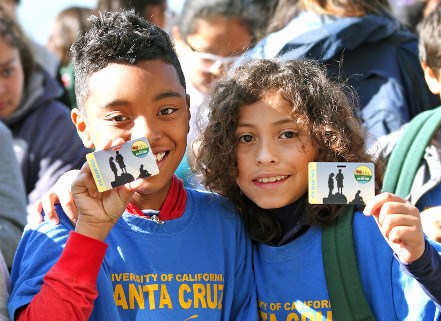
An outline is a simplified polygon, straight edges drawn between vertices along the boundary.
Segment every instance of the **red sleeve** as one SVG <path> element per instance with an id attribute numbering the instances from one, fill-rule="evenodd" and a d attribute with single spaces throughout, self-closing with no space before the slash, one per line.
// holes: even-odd
<path id="1" fill-rule="evenodd" d="M 44 282 L 39 293 L 35 295 L 30 304 L 19 309 L 16 314 L 16 321 L 23 321 L 37 320 L 41 321 L 58 320 L 82 321 L 88 320 L 93 309 L 94 301 L 98 295 L 96 282 L 101 265 L 107 248 L 107 244 L 89 237 L 79 234 L 75 232 L 71 232 L 65 247 L 58 261 L 48 272 L 44 278 Z"/>

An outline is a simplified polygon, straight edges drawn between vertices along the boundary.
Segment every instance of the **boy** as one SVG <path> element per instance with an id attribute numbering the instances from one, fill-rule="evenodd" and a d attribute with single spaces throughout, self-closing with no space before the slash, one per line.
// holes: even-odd
<path id="1" fill-rule="evenodd" d="M 439 196 L 441 192 L 441 152 L 439 145 L 440 133 L 436 118 L 441 113 L 441 106 L 436 109 L 420 114 L 410 123 L 399 131 L 380 138 L 379 142 L 383 149 L 382 153 L 387 157 L 390 156 L 382 190 L 404 196 L 421 211 L 421 218 L 425 234 L 434 241 L 441 242 L 441 226 L 439 222 L 441 215 L 441 204 Z M 419 24 L 419 48 L 420 60 L 429 89 L 435 94 L 441 94 L 441 4 Z M 403 267 L 421 283 L 437 305 L 441 306 L 441 258 L 431 245 L 426 241 L 425 251 L 422 257 L 410 264 L 403 264 Z M 429 122 L 433 122 L 433 132 L 427 132 L 427 146 L 422 139 L 415 136 L 408 136 L 415 146 L 403 148 L 403 138 L 411 132 L 424 114 L 429 116 L 426 123 L 421 123 L 420 128 L 414 132 L 420 134 L 429 129 Z M 414 176 L 405 165 L 399 168 L 396 160 L 407 158 L 409 164 L 416 165 Z M 419 147 L 421 159 L 417 155 L 415 147 Z M 394 176 L 399 175 L 399 180 L 394 181 Z M 408 184 L 403 184 L 409 179 Z M 370 213 L 370 208 L 365 211 Z"/>
<path id="2" fill-rule="evenodd" d="M 439 146 L 439 131 L 427 133 L 433 138 L 427 140 L 427 144 L 414 136 L 410 139 L 420 146 L 421 159 L 415 154 L 408 153 L 410 146 L 404 149 L 396 148 L 403 145 L 402 138 L 411 131 L 412 122 L 404 126 L 400 130 L 378 139 L 382 150 L 377 151 L 382 153 L 384 157 L 391 159 L 385 177 L 384 190 L 394 193 L 406 198 L 422 212 L 422 218 L 425 232 L 431 239 L 441 242 L 441 230 L 438 218 L 441 214 L 441 202 L 439 196 L 441 192 L 441 154 Z M 426 82 L 432 93 L 440 95 L 441 89 L 440 67 L 441 47 L 441 38 L 440 25 L 441 9 L 439 5 L 434 11 L 419 24 L 419 55 Z M 393 157 L 405 160 L 406 156 L 418 163 L 417 170 L 414 174 L 409 172 L 404 165 L 399 170 Z M 398 171 L 399 175 L 408 177 L 411 181 L 407 188 L 400 188 L 400 183 L 390 179 L 392 170 Z M 416 133 L 422 133 L 428 126 L 424 125 Z"/>
<path id="3" fill-rule="evenodd" d="M 75 229 L 62 211 L 58 212 L 61 224 L 54 227 L 48 222 L 27 228 L 17 251 L 12 273 L 12 292 L 8 307 L 11 318 L 18 320 L 178 320 L 196 319 L 207 320 L 253 320 L 257 318 L 254 284 L 250 261 L 251 246 L 242 223 L 227 202 L 212 194 L 184 189 L 182 183 L 173 174 L 185 153 L 189 119 L 189 98 L 185 93 L 185 80 L 175 52 L 167 34 L 157 27 L 146 22 L 132 12 L 107 12 L 99 17 L 92 17 L 92 30 L 75 42 L 72 49 L 76 82 L 75 86 L 79 109 L 72 112 L 72 119 L 85 146 L 100 149 L 142 136 L 148 138 L 160 171 L 158 175 L 136 181 L 102 193 L 98 193 L 88 165 L 84 165 L 71 187 L 79 215 Z"/>

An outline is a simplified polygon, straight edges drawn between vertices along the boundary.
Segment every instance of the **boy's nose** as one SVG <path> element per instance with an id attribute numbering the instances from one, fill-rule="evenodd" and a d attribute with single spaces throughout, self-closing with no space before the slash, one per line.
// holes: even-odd
<path id="1" fill-rule="evenodd" d="M 156 125 L 154 120 L 149 120 L 145 118 L 139 118 L 135 120 L 135 124 L 134 128 L 132 132 L 132 139 L 138 138 L 141 137 L 147 137 L 148 141 L 151 143 L 159 139 L 161 135 L 161 132 L 158 126 Z"/>

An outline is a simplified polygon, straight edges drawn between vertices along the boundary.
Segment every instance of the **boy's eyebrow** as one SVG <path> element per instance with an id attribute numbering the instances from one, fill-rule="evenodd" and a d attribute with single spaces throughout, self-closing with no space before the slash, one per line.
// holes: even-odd
<path id="1" fill-rule="evenodd" d="M 105 103 L 100 106 L 101 109 L 105 109 L 117 106 L 126 106 L 130 104 L 128 100 L 122 99 L 116 99 Z M 184 97 L 179 92 L 171 91 L 167 91 L 161 93 L 154 97 L 153 101 L 156 102 L 166 98 L 173 97 Z"/>
<path id="2" fill-rule="evenodd" d="M 158 101 L 165 98 L 176 97 L 182 97 L 182 94 L 178 93 L 180 92 L 172 91 L 166 91 L 161 93 L 154 98 L 154 101 Z"/>

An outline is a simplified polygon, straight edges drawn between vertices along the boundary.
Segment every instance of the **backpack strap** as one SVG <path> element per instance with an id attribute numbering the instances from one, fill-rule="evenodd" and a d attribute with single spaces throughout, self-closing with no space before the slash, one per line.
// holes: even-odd
<path id="1" fill-rule="evenodd" d="M 333 224 L 322 229 L 322 252 L 324 268 L 328 291 L 331 303 L 333 316 L 333 320 L 358 321 L 374 321 L 375 319 L 365 297 L 358 268 L 353 239 L 352 230 L 352 222 L 354 214 L 354 206 L 347 206 L 342 216 Z"/>
<path id="2" fill-rule="evenodd" d="M 398 195 L 402 197 L 407 197 L 410 192 L 414 178 L 424 155 L 424 152 L 441 123 L 441 108 L 438 108 L 426 111 L 419 114 L 410 122 L 402 134 L 393 150 L 389 159 L 384 178 L 383 187 L 383 192 L 390 192 Z"/>

